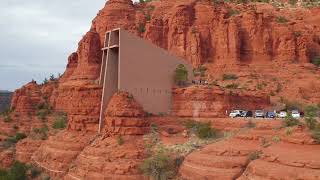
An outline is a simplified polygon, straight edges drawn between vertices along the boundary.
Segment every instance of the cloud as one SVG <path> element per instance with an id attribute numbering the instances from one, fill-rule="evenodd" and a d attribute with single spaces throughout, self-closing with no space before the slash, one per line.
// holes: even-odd
<path id="1" fill-rule="evenodd" d="M 81 38 L 90 28 L 92 19 L 96 16 L 97 12 L 104 6 L 105 0 L 49 0 L 34 0 L 30 1 L 12 0 L 0 0 L 0 89 L 6 89 L 13 90 L 20 87 L 32 79 L 40 81 L 51 74 L 63 73 L 66 65 L 68 55 L 76 50 L 78 42 Z"/>

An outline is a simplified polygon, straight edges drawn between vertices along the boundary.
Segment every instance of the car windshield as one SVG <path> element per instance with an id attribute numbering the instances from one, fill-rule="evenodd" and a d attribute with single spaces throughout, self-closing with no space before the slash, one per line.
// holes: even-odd
<path id="1" fill-rule="evenodd" d="M 256 110 L 256 113 L 262 113 L 262 110 Z"/>
<path id="2" fill-rule="evenodd" d="M 237 113 L 239 111 L 233 110 L 232 109 L 231 113 Z"/>
<path id="3" fill-rule="evenodd" d="M 299 114 L 299 112 L 297 111 L 292 111 L 292 114 Z"/>

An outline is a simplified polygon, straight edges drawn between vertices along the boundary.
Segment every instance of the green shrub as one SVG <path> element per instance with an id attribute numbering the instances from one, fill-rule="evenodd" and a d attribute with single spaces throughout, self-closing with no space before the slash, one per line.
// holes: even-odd
<path id="1" fill-rule="evenodd" d="M 304 105 L 299 102 L 297 101 L 292 101 L 282 98 L 281 97 L 281 102 L 285 104 L 285 108 L 288 110 L 297 110 L 302 109 L 303 106 Z"/>
<path id="2" fill-rule="evenodd" d="M 277 136 L 273 136 L 272 139 L 273 142 L 280 142 L 281 140 L 281 138 L 280 137 L 276 135 Z"/>
<path id="3" fill-rule="evenodd" d="M 185 85 L 185 84 L 188 80 L 188 71 L 186 67 L 182 64 L 179 64 L 175 70 L 175 81 L 178 86 L 182 86 Z"/>
<path id="4" fill-rule="evenodd" d="M 151 19 L 151 15 L 149 14 L 145 14 L 146 21 L 149 22 Z"/>
<path id="5" fill-rule="evenodd" d="M 67 118 L 64 116 L 60 116 L 56 117 L 56 118 L 52 125 L 52 128 L 57 129 L 62 129 L 66 128 Z"/>
<path id="6" fill-rule="evenodd" d="M 211 127 L 211 123 L 209 122 L 206 123 L 193 121 L 188 121 L 185 123 L 185 127 L 188 129 L 192 130 L 200 139 L 204 139 L 213 138 L 217 137 L 217 131 Z"/>
<path id="7" fill-rule="evenodd" d="M 26 164 L 16 161 L 10 168 L 10 169 L 6 171 L 7 170 L 0 170 L 0 179 L 3 180 L 25 180 L 27 179 L 27 175 L 28 167 Z"/>
<path id="8" fill-rule="evenodd" d="M 44 126 L 40 128 L 34 128 L 33 131 L 37 136 L 36 138 L 38 138 L 42 140 L 46 140 L 48 137 L 47 133 L 49 130 L 47 125 Z"/>
<path id="9" fill-rule="evenodd" d="M 10 115 L 4 115 L 4 122 L 6 122 L 7 123 L 12 121 L 12 119 Z"/>
<path id="10" fill-rule="evenodd" d="M 319 144 L 320 144 L 320 129 L 316 128 L 318 129 L 312 131 L 311 134 L 312 138 Z"/>
<path id="11" fill-rule="evenodd" d="M 230 89 L 236 89 L 240 86 L 239 85 L 238 83 L 233 83 L 226 85 L 225 88 Z"/>
<path id="12" fill-rule="evenodd" d="M 144 3 L 151 2 L 153 0 L 139 0 L 139 3 Z"/>
<path id="13" fill-rule="evenodd" d="M 258 83 L 256 87 L 258 90 L 262 90 L 264 86 L 262 85 L 264 84 Z"/>
<path id="14" fill-rule="evenodd" d="M 275 96 L 275 95 L 274 91 L 271 91 L 269 95 L 271 96 Z"/>
<path id="15" fill-rule="evenodd" d="M 316 65 L 316 66 L 320 67 L 320 56 L 317 56 L 312 59 L 312 64 Z"/>
<path id="16" fill-rule="evenodd" d="M 277 22 L 280 23 L 287 23 L 288 21 L 285 17 L 281 16 L 278 16 L 276 19 Z"/>
<path id="17" fill-rule="evenodd" d="M 228 18 L 236 15 L 240 14 L 240 11 L 239 10 L 229 9 L 228 12 L 227 16 Z"/>
<path id="18" fill-rule="evenodd" d="M 153 132 L 157 132 L 158 128 L 157 124 L 153 123 L 151 125 L 151 131 Z"/>
<path id="19" fill-rule="evenodd" d="M 253 151 L 255 152 L 251 152 L 248 156 L 248 159 L 251 161 L 255 160 L 260 158 L 261 154 L 261 152 L 259 151 Z"/>
<path id="20" fill-rule="evenodd" d="M 33 165 L 30 169 L 30 175 L 32 179 L 36 178 L 37 177 L 41 174 L 41 170 L 38 168 L 34 166 Z"/>
<path id="21" fill-rule="evenodd" d="M 286 127 L 290 127 L 295 126 L 299 124 L 299 120 L 296 120 L 298 119 L 292 117 L 291 113 L 287 113 L 287 115 L 285 119 L 283 121 L 283 125 Z"/>
<path id="22" fill-rule="evenodd" d="M 223 80 L 234 80 L 238 79 L 238 76 L 234 74 L 223 74 Z"/>
<path id="23" fill-rule="evenodd" d="M 49 82 L 47 78 L 46 77 L 43 81 L 42 85 L 44 85 L 48 83 Z"/>
<path id="24" fill-rule="evenodd" d="M 36 108 L 37 109 L 36 113 L 37 117 L 43 121 L 46 120 L 47 116 L 51 113 L 52 108 L 51 107 L 48 103 L 49 102 L 41 102 L 43 103 L 39 103 Z"/>
<path id="25" fill-rule="evenodd" d="M 46 175 L 42 175 L 42 180 L 50 180 L 51 179 L 49 175 L 45 174 Z"/>
<path id="26" fill-rule="evenodd" d="M 124 144 L 124 140 L 122 136 L 120 134 L 117 138 L 117 144 L 119 145 L 123 145 Z"/>
<path id="27" fill-rule="evenodd" d="M 39 119 L 44 121 L 45 119 L 46 121 L 47 116 L 49 113 L 47 110 L 43 109 L 39 110 L 36 112 L 36 114 Z"/>
<path id="28" fill-rule="evenodd" d="M 8 137 L 8 138 L 4 140 L 3 145 L 5 148 L 8 148 L 15 145 L 16 143 L 23 139 L 27 137 L 24 133 L 16 133 L 16 135 L 14 136 Z"/>
<path id="29" fill-rule="evenodd" d="M 289 0 L 289 4 L 294 5 L 296 5 L 297 1 L 298 0 Z"/>
<path id="30" fill-rule="evenodd" d="M 314 118 L 316 117 L 318 108 L 315 106 L 310 105 L 306 107 L 305 110 L 305 121 L 308 128 L 312 130 L 313 128 L 314 130 L 317 124 L 317 120 Z"/>
<path id="31" fill-rule="evenodd" d="M 155 180 L 165 180 L 173 178 L 175 174 L 176 170 L 175 165 L 174 167 L 174 162 L 171 158 L 170 155 L 164 152 L 158 152 L 156 153 L 150 157 L 144 160 L 140 167 L 141 171 L 147 176 L 151 177 Z"/>
<path id="32" fill-rule="evenodd" d="M 300 31 L 295 31 L 294 33 L 295 37 L 300 37 L 302 34 L 302 32 Z"/>
<path id="33" fill-rule="evenodd" d="M 205 77 L 207 69 L 205 66 L 199 65 L 201 66 L 196 67 L 198 68 L 193 69 L 193 73 L 195 77 L 200 76 L 201 77 Z M 195 29 L 192 30 L 197 31 Z"/>
<path id="34" fill-rule="evenodd" d="M 138 27 L 137 28 L 138 32 L 140 33 L 144 33 L 146 31 L 145 24 L 140 23 Z"/>
<path id="35" fill-rule="evenodd" d="M 286 127 L 285 133 L 287 136 L 291 135 L 293 132 L 292 128 L 288 127 L 287 129 Z"/>

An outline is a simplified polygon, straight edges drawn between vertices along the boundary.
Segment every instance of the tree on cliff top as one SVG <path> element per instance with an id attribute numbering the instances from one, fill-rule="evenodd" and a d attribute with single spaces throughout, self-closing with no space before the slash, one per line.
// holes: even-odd
<path id="1" fill-rule="evenodd" d="M 179 64 L 176 69 L 175 72 L 175 81 L 178 86 L 182 86 L 185 85 L 186 81 L 187 83 L 188 77 L 188 71 L 186 67 L 182 64 Z"/>

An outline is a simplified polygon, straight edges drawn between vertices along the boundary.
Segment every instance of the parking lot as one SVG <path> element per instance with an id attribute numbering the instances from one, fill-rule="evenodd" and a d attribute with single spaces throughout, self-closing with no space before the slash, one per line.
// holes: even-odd
<path id="1" fill-rule="evenodd" d="M 285 118 L 289 116 L 291 116 L 294 118 L 299 119 L 303 117 L 304 115 L 304 113 L 297 110 L 285 111 L 278 111 L 272 110 L 274 111 L 256 110 L 244 110 L 236 109 L 238 110 L 233 110 L 227 115 L 231 118 L 259 118 L 259 119 L 263 118 L 272 119 L 281 118 Z"/>

